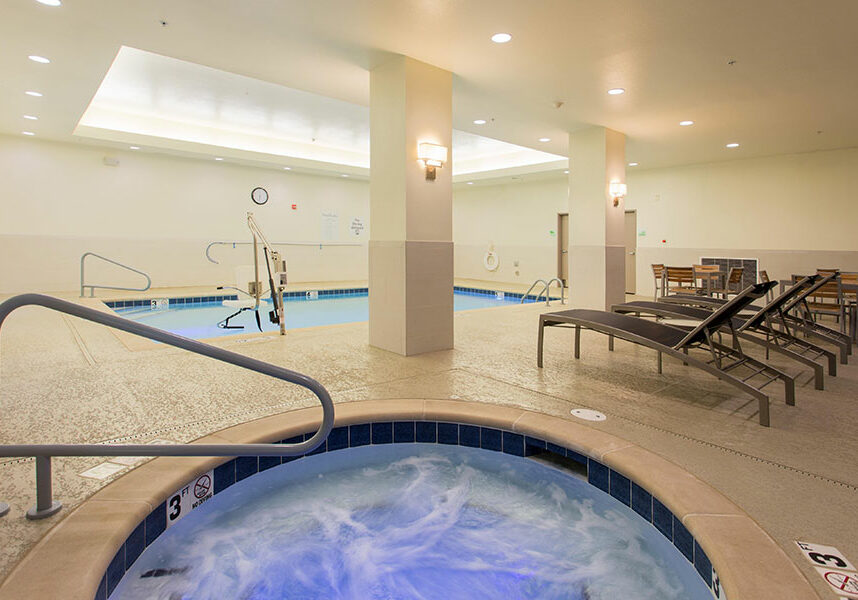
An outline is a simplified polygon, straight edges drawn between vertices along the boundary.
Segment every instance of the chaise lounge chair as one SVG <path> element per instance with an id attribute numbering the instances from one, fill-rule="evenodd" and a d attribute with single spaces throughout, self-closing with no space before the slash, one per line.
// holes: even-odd
<path id="1" fill-rule="evenodd" d="M 810 318 L 810 310 L 807 306 L 807 299 L 839 275 L 836 273 L 818 278 L 813 284 L 798 295 L 787 302 L 782 308 L 783 320 L 790 325 L 792 329 L 816 340 L 834 345 L 838 348 L 841 364 L 847 364 L 848 357 L 852 352 L 852 341 L 848 334 L 839 331 L 821 324 Z M 659 302 L 715 309 L 724 305 L 727 301 L 723 299 L 689 294 L 675 294 L 659 298 Z M 745 310 L 759 311 L 763 306 L 749 305 Z"/>
<path id="2" fill-rule="evenodd" d="M 718 331 L 755 300 L 764 296 L 767 290 L 766 284 L 755 284 L 745 289 L 689 331 L 631 316 L 596 310 L 577 309 L 541 314 L 539 322 L 537 356 L 538 367 L 542 368 L 544 332 L 546 327 L 570 327 L 575 329 L 574 348 L 575 358 L 580 358 L 580 329 L 588 329 L 609 335 L 609 349 L 613 349 L 614 337 L 652 348 L 658 352 L 658 372 L 662 373 L 662 355 L 666 354 L 709 373 L 758 400 L 760 425 L 770 425 L 769 399 L 762 389 L 776 379 L 784 381 L 786 403 L 793 406 L 795 395 L 795 378 L 780 370 L 744 354 L 740 345 L 730 347 L 715 340 Z M 708 360 L 689 355 L 689 351 L 698 349 L 709 352 Z M 743 376 L 733 371 L 745 367 L 751 372 Z M 756 386 L 749 382 L 757 376 L 765 380 Z"/>
<path id="3" fill-rule="evenodd" d="M 828 361 L 829 375 L 836 375 L 837 362 L 835 353 L 794 335 L 783 313 L 783 307 L 794 298 L 813 285 L 820 276 L 812 275 L 801 280 L 749 317 L 735 316 L 721 329 L 742 339 L 765 347 L 767 360 L 771 350 L 814 370 L 815 389 L 823 390 L 824 386 L 824 366 L 816 362 L 820 357 Z M 712 314 L 711 310 L 690 306 L 660 302 L 635 301 L 612 306 L 612 311 L 620 314 L 651 315 L 658 319 L 679 319 L 697 321 L 703 321 Z M 775 286 L 776 282 L 767 282 L 763 284 L 770 288 Z"/>

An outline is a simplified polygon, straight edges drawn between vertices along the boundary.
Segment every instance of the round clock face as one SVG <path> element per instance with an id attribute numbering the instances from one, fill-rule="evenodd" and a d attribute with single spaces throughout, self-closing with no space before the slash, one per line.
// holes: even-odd
<path id="1" fill-rule="evenodd" d="M 251 193 L 251 197 L 254 203 L 258 205 L 262 205 L 266 203 L 269 197 L 267 192 L 264 188 L 260 187 L 255 187 Z"/>

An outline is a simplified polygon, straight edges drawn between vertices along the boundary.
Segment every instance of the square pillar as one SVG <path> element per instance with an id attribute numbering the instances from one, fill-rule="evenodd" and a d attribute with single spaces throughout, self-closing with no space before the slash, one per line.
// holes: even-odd
<path id="1" fill-rule="evenodd" d="M 576 307 L 605 310 L 625 300 L 624 198 L 615 206 L 608 187 L 611 181 L 625 182 L 625 135 L 603 127 L 593 127 L 569 134 L 569 190 L 570 238 L 568 247 L 570 302 Z"/>
<path id="2" fill-rule="evenodd" d="M 449 72 L 404 56 L 398 56 L 372 70 L 370 74 L 370 122 L 371 146 L 370 169 L 369 324 L 369 344 L 404 356 L 453 348 L 453 252 L 452 229 L 452 76 Z M 435 180 L 427 180 L 425 167 L 418 159 L 418 144 L 423 142 L 445 146 L 448 150 L 447 163 L 436 169 Z"/>

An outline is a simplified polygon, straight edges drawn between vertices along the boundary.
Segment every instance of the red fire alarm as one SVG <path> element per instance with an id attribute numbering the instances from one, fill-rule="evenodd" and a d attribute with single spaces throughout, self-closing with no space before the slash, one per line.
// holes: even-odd
<path id="1" fill-rule="evenodd" d="M 297 210 L 297 204 L 292 204 L 291 206 L 292 210 Z"/>

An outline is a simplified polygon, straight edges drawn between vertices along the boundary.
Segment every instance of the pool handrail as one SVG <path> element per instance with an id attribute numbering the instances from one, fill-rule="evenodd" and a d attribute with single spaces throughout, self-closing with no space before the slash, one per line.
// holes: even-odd
<path id="1" fill-rule="evenodd" d="M 171 456 L 175 457 L 292 456 L 306 454 L 322 444 L 332 429 L 334 420 L 334 407 L 329 393 L 322 384 L 307 375 L 175 334 L 76 303 L 37 293 L 27 293 L 10 298 L 0 304 L 0 329 L 8 314 L 21 306 L 36 305 L 91 321 L 279 379 L 304 387 L 314 393 L 321 403 L 323 412 L 321 425 L 315 434 L 303 442 L 291 444 L 128 444 L 20 444 L 0 445 L 0 457 L 36 457 L 37 503 L 27 513 L 28 519 L 40 519 L 53 515 L 62 507 L 61 503 L 53 501 L 51 487 L 51 458 L 55 456 Z M 0 502 L 0 518 L 8 512 L 8 506 Z"/>
<path id="2" fill-rule="evenodd" d="M 560 289 L 561 296 L 560 298 L 561 304 L 565 304 L 564 287 L 562 280 L 556 277 L 554 277 L 547 281 L 544 279 L 539 279 L 535 280 L 528 290 L 522 295 L 520 304 L 523 304 L 530 294 L 530 293 L 537 284 L 542 283 L 543 287 L 535 297 L 534 302 L 538 302 L 540 297 L 545 293 L 546 302 L 546 306 L 550 306 L 550 290 L 549 292 L 550 285 L 556 281 Z"/>
<path id="3" fill-rule="evenodd" d="M 318 246 L 320 249 L 325 246 L 362 246 L 365 244 L 350 242 L 272 242 L 270 246 Z M 205 255 L 208 261 L 214 264 L 221 264 L 210 256 L 210 249 L 216 245 L 231 245 L 234 247 L 238 245 L 252 245 L 253 241 L 212 241 L 207 246 L 205 250 Z"/>
<path id="4" fill-rule="evenodd" d="M 101 289 L 122 290 L 129 291 L 146 291 L 150 289 L 151 285 L 151 278 L 147 273 L 93 252 L 86 252 L 81 256 L 80 263 L 80 297 L 85 297 L 85 288 L 90 288 L 90 297 L 94 297 L 94 292 L 96 288 Z M 138 288 L 89 284 L 85 284 L 85 260 L 88 256 L 92 256 L 125 269 L 144 276 L 147 281 L 146 287 Z"/>

